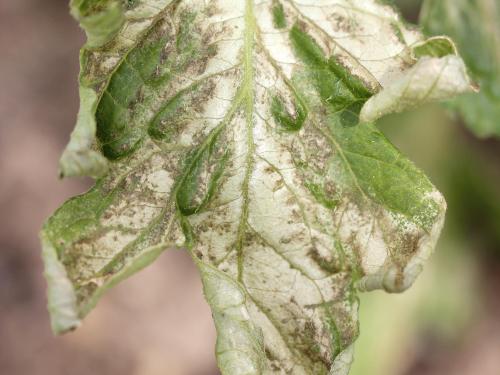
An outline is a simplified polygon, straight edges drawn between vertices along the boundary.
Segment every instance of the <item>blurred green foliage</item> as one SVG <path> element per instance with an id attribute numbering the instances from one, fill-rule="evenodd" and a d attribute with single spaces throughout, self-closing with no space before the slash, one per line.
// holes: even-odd
<path id="1" fill-rule="evenodd" d="M 466 123 L 475 134 L 482 137 L 495 136 L 500 137 L 500 2 L 496 0 L 425 0 L 421 11 L 421 23 L 426 33 L 430 35 L 448 35 L 457 43 L 459 51 L 468 66 L 470 74 L 480 86 L 480 94 L 469 94 L 461 96 L 451 102 L 452 107 L 459 111 Z"/>

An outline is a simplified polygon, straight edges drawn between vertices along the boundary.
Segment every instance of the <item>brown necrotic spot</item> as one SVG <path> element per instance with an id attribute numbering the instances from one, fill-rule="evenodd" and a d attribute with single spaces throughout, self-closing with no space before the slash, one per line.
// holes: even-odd
<path id="1" fill-rule="evenodd" d="M 316 247 L 312 246 L 309 250 L 307 254 L 320 268 L 329 274 L 334 274 L 339 272 L 340 268 L 337 260 L 331 256 L 327 257 L 321 255 Z"/>

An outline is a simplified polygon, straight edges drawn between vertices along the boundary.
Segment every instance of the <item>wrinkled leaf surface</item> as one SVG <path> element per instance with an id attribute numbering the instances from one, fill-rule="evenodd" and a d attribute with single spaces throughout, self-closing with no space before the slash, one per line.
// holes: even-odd
<path id="1" fill-rule="evenodd" d="M 455 74 L 437 74 L 435 69 L 422 70 L 420 64 L 447 66 L 446 57 L 462 64 L 448 41 L 427 44 L 416 30 L 406 27 L 392 8 L 372 0 L 208 1 L 135 0 L 123 3 L 110 1 L 100 8 L 95 1 L 81 1 L 73 11 L 80 19 L 100 21 L 83 23 L 90 40 L 81 52 L 81 106 L 77 126 L 61 162 L 61 175 L 90 175 L 98 177 L 92 190 L 65 203 L 47 222 L 42 233 L 53 328 L 58 334 L 75 328 L 109 287 L 149 264 L 167 248 L 187 248 L 198 267 L 218 333 L 216 353 L 223 374 L 347 374 L 352 358 L 352 344 L 358 334 L 357 291 L 382 288 L 393 293 L 410 287 L 436 243 L 443 221 L 446 202 L 425 176 L 390 143 L 373 124 L 359 118 L 366 101 L 376 101 L 362 111 L 372 120 L 386 113 L 404 110 L 413 100 L 441 99 L 470 87 L 457 88 L 456 82 L 469 82 L 461 71 Z M 102 15 L 120 8 L 120 16 L 102 23 Z M 412 84 L 416 66 L 420 88 Z M 411 90 L 395 90 L 405 81 Z"/>

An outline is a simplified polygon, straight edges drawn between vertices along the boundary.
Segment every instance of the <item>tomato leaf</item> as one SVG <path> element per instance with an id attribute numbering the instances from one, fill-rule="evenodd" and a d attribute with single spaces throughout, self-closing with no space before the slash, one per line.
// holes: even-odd
<path id="1" fill-rule="evenodd" d="M 401 292 L 411 285 L 435 246 L 443 223 L 445 200 L 420 170 L 404 157 L 370 121 L 390 111 L 401 111 L 415 100 L 440 99 L 471 89 L 461 69 L 446 70 L 448 63 L 461 66 L 451 41 L 444 39 L 425 41 L 417 31 L 406 26 L 392 8 L 372 0 L 201 1 L 138 0 L 121 4 L 120 29 L 83 23 L 91 40 L 82 50 L 80 83 L 81 105 L 77 126 L 61 163 L 61 175 L 89 175 L 98 177 L 92 190 L 67 202 L 46 222 L 42 235 L 53 329 L 58 334 L 75 328 L 108 288 L 155 260 L 166 248 L 186 248 L 198 266 L 217 329 L 217 359 L 223 374 L 347 374 L 352 358 L 352 345 L 358 334 L 357 292 L 382 288 L 390 292 Z M 104 18 L 110 7 L 87 7 L 90 16 Z M 420 87 L 411 80 L 417 76 Z"/>

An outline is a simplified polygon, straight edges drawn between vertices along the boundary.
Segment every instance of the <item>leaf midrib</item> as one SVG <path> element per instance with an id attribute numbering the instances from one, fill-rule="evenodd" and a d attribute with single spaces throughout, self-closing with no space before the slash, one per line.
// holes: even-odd
<path id="1" fill-rule="evenodd" d="M 245 97 L 245 119 L 247 135 L 247 143 L 246 170 L 242 187 L 243 205 L 238 230 L 236 243 L 237 259 L 237 280 L 242 283 L 243 271 L 243 257 L 244 239 L 247 227 L 249 212 L 249 186 L 252 173 L 253 173 L 255 161 L 254 157 L 255 147 L 255 143 L 253 134 L 254 122 L 254 65 L 254 51 L 256 27 L 254 11 L 254 0 L 246 0 L 245 9 L 244 53 L 243 72 L 243 90 Z"/>

